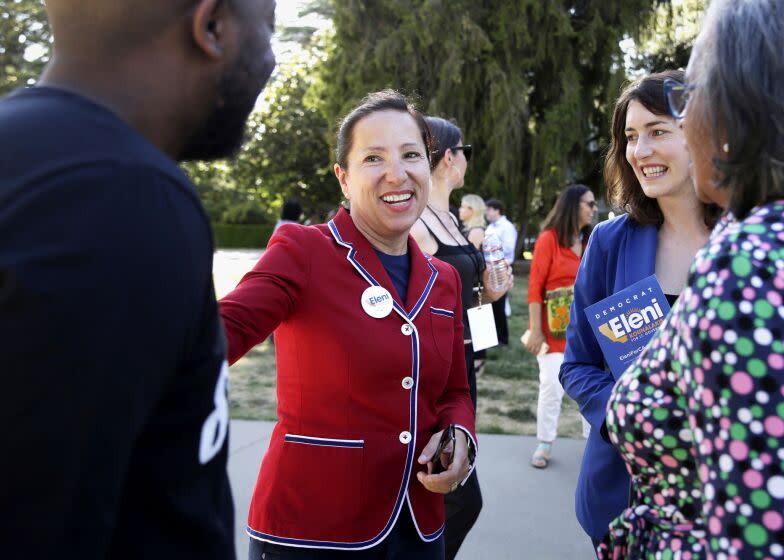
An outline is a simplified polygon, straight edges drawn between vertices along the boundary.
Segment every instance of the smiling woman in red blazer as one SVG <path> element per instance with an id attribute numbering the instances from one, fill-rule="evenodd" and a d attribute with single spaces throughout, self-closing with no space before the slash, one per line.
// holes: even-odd
<path id="1" fill-rule="evenodd" d="M 220 303 L 232 363 L 276 329 L 278 420 L 262 463 L 251 503 L 247 531 L 251 538 L 250 558 L 257 559 L 267 552 L 282 558 L 443 558 L 443 494 L 455 489 L 471 472 L 468 457 L 475 448 L 474 417 L 465 371 L 460 281 L 454 268 L 422 253 L 408 233 L 427 203 L 430 178 L 429 133 L 421 115 L 397 92 L 385 91 L 371 94 L 340 123 L 335 172 L 351 211 L 341 210 L 329 224 L 314 226 L 285 225 L 277 231 L 259 262 Z M 434 475 L 432 459 L 444 429 L 455 424 L 454 460 L 445 472 Z"/>

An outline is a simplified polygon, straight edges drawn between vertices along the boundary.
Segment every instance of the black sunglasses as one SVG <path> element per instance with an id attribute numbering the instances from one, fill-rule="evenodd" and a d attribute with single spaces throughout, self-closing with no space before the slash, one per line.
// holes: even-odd
<path id="1" fill-rule="evenodd" d="M 452 151 L 462 150 L 468 163 L 471 160 L 472 152 L 472 146 L 470 145 L 462 145 L 460 146 L 456 146 L 451 148 Z"/>

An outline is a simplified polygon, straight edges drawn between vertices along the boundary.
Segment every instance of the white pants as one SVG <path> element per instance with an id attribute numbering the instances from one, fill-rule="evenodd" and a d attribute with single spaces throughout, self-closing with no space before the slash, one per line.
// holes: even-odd
<path id="1" fill-rule="evenodd" d="M 560 367 L 564 359 L 564 353 L 550 353 L 537 357 L 539 365 L 539 389 L 537 411 L 537 439 L 542 442 L 553 442 L 557 435 L 557 427 L 564 391 L 558 379 Z M 586 420 L 581 417 L 583 426 L 583 436 L 587 438 L 591 427 Z"/>

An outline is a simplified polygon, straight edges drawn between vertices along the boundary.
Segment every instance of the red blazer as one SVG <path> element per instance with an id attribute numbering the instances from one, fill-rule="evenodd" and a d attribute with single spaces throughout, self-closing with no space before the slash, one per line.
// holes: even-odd
<path id="1" fill-rule="evenodd" d="M 355 227 L 349 213 L 342 209 L 330 224 L 311 227 L 285 225 L 277 231 L 259 262 L 220 303 L 232 363 L 276 329 L 278 419 L 261 466 L 250 508 L 247 532 L 251 537 L 280 544 L 319 548 L 364 549 L 378 544 L 393 527 L 401 507 L 409 501 L 420 537 L 431 542 L 444 532 L 444 496 L 427 491 L 416 478 L 416 471 L 427 470 L 415 461 L 432 435 L 452 422 L 465 428 L 476 446 L 473 406 L 470 399 L 464 356 L 460 279 L 452 267 L 422 253 L 410 235 L 408 241 L 411 264 L 406 302 L 399 301 L 393 285 L 371 245 Z M 394 298 L 394 310 L 381 320 L 367 315 L 360 302 L 364 291 L 371 285 L 382 285 Z"/>

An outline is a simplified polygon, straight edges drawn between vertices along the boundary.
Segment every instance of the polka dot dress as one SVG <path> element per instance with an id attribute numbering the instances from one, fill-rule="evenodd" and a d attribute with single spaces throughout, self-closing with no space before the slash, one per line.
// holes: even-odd
<path id="1" fill-rule="evenodd" d="M 725 220 L 715 230 L 709 243 L 697 255 L 686 287 L 664 324 L 635 364 L 620 379 L 608 404 L 607 426 L 610 439 L 621 454 L 632 477 L 631 506 L 611 524 L 609 534 L 597 550 L 601 559 L 784 559 L 784 200 L 754 209 L 744 221 Z"/>

